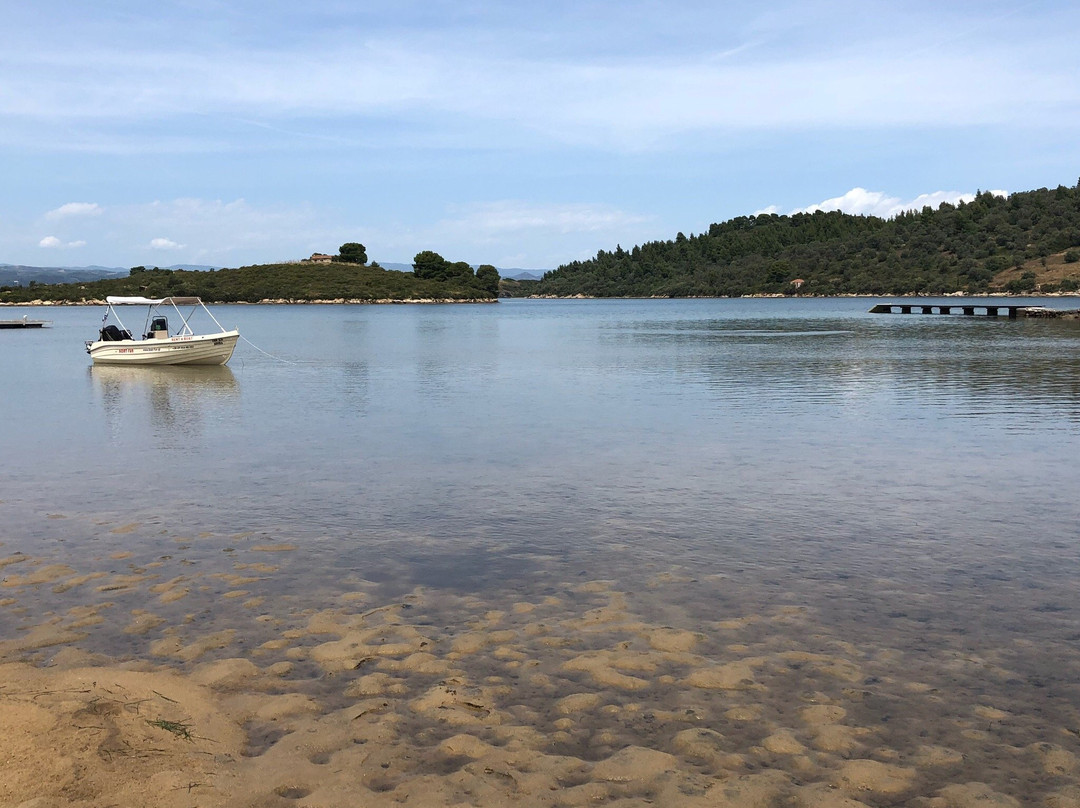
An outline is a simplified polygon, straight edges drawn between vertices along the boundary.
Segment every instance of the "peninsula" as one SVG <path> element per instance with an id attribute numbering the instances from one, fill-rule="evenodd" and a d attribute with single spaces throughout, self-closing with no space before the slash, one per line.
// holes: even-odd
<path id="1" fill-rule="evenodd" d="M 715 297 L 755 295 L 898 295 L 1076 293 L 1080 288 L 1080 184 L 1000 196 L 981 191 L 970 202 L 906 212 L 891 219 L 826 211 L 788 215 L 766 214 L 743 216 L 712 225 L 703 233 L 612 250 L 600 250 L 593 259 L 565 264 L 537 281 L 512 283 L 514 296 L 591 297 Z"/>
<path id="2" fill-rule="evenodd" d="M 466 262 L 450 262 L 431 250 L 417 254 L 412 272 L 384 269 L 376 263 L 369 264 L 362 244 L 344 244 L 337 256 L 318 254 L 301 261 L 205 271 L 134 267 L 126 277 L 62 284 L 31 283 L 26 286 L 0 286 L 0 304 L 24 304 L 33 303 L 72 304 L 100 302 L 108 296 L 197 296 L 210 303 L 331 303 L 496 302 L 498 297 L 499 273 L 492 265 L 482 265 L 475 271 Z"/>

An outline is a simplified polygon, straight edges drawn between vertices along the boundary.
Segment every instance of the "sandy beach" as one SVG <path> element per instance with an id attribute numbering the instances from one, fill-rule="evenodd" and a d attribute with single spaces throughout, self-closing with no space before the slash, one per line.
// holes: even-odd
<path id="1" fill-rule="evenodd" d="M 376 582 L 358 580 L 296 599 L 282 589 L 303 552 L 296 544 L 243 535 L 168 540 L 175 551 L 144 558 L 110 547 L 147 531 L 138 524 L 101 525 L 106 551 L 85 561 L 17 553 L 1 556 L 0 610 L 19 627 L 0 643 L 2 806 L 286 806 L 498 805 L 865 806 L 905 805 L 947 808 L 1043 804 L 1057 808 L 1080 805 L 1080 775 L 1075 714 L 1051 717 L 1018 691 L 1007 648 L 996 658 L 946 648 L 919 656 L 903 650 L 903 635 L 853 643 L 830 627 L 794 593 L 769 597 L 734 616 L 725 605 L 708 620 L 709 600 L 720 605 L 738 586 L 723 576 L 695 577 L 689 569 L 657 569 L 632 593 L 607 580 L 549 581 L 520 599 L 417 588 L 394 599 L 381 599 Z M 228 571 L 205 565 L 200 546 L 228 559 Z"/>

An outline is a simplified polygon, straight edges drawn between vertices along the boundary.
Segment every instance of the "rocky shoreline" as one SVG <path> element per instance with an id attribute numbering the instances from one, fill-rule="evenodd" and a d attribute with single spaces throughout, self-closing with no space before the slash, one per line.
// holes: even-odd
<path id="1" fill-rule="evenodd" d="M 721 296 L 690 296 L 674 298 L 663 296 L 637 297 L 599 297 L 582 294 L 561 296 L 557 295 L 529 295 L 518 298 L 510 297 L 504 299 L 537 300 L 686 300 L 733 299 L 849 299 L 886 299 L 890 298 L 910 300 L 926 299 L 957 298 L 968 300 L 986 299 L 1080 298 L 1080 292 L 1028 293 L 1018 295 L 1007 293 L 972 293 L 955 292 L 941 295 L 921 295 L 913 293 L 891 294 L 788 295 L 774 294 L 743 295 L 735 297 Z M 255 302 L 235 301 L 230 302 L 205 300 L 206 305 L 340 305 L 429 304 L 484 304 L 497 303 L 501 298 L 478 298 L 456 299 L 450 298 L 360 299 L 354 298 L 310 299 L 265 298 Z M 77 301 L 57 301 L 37 299 L 30 301 L 14 302 L 0 301 L 0 307 L 13 307 L 102 306 L 107 304 L 104 300 L 92 299 Z"/>
<path id="2" fill-rule="evenodd" d="M 497 298 L 470 299 L 458 299 L 446 298 L 396 299 L 388 298 L 371 300 L 338 298 L 336 299 L 263 299 L 254 303 L 246 301 L 234 301 L 227 303 L 219 301 L 203 301 L 208 305 L 324 305 L 347 304 L 365 305 L 404 304 L 497 303 Z M 105 300 L 96 299 L 76 301 L 54 301 L 37 299 L 39 300 L 19 302 L 0 302 L 0 306 L 19 307 L 33 306 L 46 307 L 89 306 L 102 306 L 107 305 Z"/>

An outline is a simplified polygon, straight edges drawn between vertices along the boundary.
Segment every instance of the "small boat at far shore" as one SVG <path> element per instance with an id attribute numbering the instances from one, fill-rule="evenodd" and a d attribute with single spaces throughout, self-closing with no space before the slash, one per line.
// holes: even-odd
<path id="1" fill-rule="evenodd" d="M 225 330 L 198 297 L 170 297 L 155 299 L 140 297 L 110 297 L 106 298 L 107 308 L 97 340 L 85 342 L 86 350 L 95 364 L 142 365 L 224 365 L 229 361 L 239 338 L 238 330 Z M 119 306 L 146 306 L 147 310 L 142 337 L 136 338 L 122 322 L 116 309 Z M 196 334 L 189 322 L 204 313 L 217 328 L 217 332 Z M 181 323 L 178 327 L 170 329 L 169 318 L 174 313 Z"/>

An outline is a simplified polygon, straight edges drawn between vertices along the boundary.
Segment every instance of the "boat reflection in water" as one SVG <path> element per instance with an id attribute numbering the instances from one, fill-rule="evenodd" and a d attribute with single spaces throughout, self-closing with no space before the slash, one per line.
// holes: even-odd
<path id="1" fill-rule="evenodd" d="M 146 417 L 160 445 L 184 444 L 200 434 L 206 422 L 218 420 L 222 411 L 232 410 L 239 399 L 239 383 L 228 366 L 165 366 L 155 367 L 94 364 L 88 369 L 96 391 L 100 392 L 102 404 L 113 436 L 139 431 L 134 424 L 144 424 Z"/>

